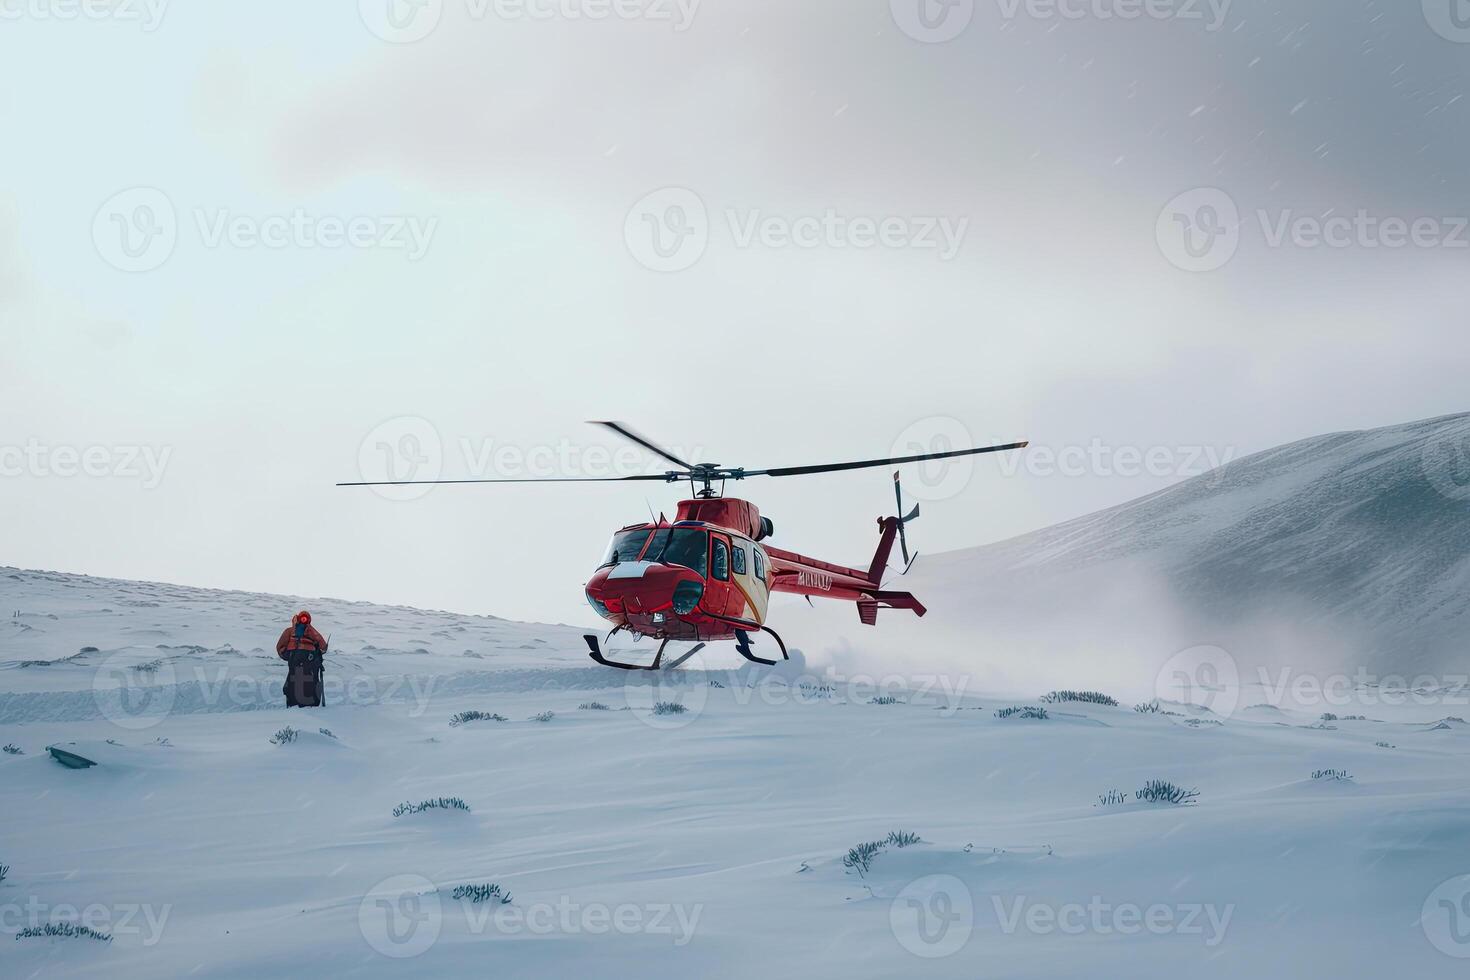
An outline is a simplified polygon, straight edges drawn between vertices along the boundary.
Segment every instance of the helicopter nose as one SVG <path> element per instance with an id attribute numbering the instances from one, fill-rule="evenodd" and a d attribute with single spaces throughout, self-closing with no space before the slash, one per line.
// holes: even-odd
<path id="1" fill-rule="evenodd" d="M 615 619 L 622 616 L 674 612 L 682 614 L 692 611 L 703 591 L 703 584 L 695 571 L 677 566 L 645 562 L 626 562 L 600 570 L 587 585 L 587 596 L 600 613 L 606 608 L 605 618 Z"/>

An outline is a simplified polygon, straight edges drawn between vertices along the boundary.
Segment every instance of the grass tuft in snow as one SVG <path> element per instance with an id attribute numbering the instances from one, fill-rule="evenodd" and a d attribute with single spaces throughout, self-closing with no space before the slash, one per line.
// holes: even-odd
<path id="1" fill-rule="evenodd" d="M 915 845 L 923 842 L 917 833 L 898 830 L 891 832 L 882 840 L 861 843 L 849 849 L 842 862 L 844 867 L 856 871 L 861 878 L 870 870 L 873 860 L 890 846 L 900 849 Z"/>
<path id="2" fill-rule="evenodd" d="M 1126 803 L 1128 797 L 1122 791 L 1114 789 L 1099 796 L 1097 806 L 1107 806 L 1120 805 Z"/>
<path id="3" fill-rule="evenodd" d="M 1080 691 L 1062 690 L 1048 693 L 1040 699 L 1043 703 L 1054 704 L 1069 702 L 1088 703 L 1115 707 L 1119 706 L 1117 700 L 1102 693 L 1091 691 Z"/>
<path id="4" fill-rule="evenodd" d="M 164 659 L 156 659 L 148 662 L 138 664 L 133 667 L 133 670 L 140 673 L 146 673 L 151 674 L 156 673 L 164 664 Z"/>
<path id="5" fill-rule="evenodd" d="M 1151 780 L 1135 793 L 1136 800 L 1153 803 L 1166 803 L 1176 805 L 1192 805 L 1200 794 L 1195 789 L 1185 789 L 1171 782 L 1162 780 Z"/>
<path id="6" fill-rule="evenodd" d="M 1161 703 L 1156 699 L 1151 701 L 1141 703 L 1134 705 L 1134 711 L 1143 714 L 1157 714 L 1161 713 Z"/>
<path id="7" fill-rule="evenodd" d="M 547 710 L 532 716 L 529 720 L 544 723 L 552 721 L 556 715 L 552 710 Z"/>
<path id="8" fill-rule="evenodd" d="M 78 926 L 65 922 L 57 924 L 49 923 L 38 927 L 26 927 L 15 934 L 15 939 L 60 937 L 67 938 L 88 938 L 105 942 L 112 942 L 112 936 L 86 926 Z"/>
<path id="9" fill-rule="evenodd" d="M 606 711 L 610 710 L 609 706 L 600 702 L 594 701 L 589 702 L 585 702 L 579 705 L 579 710 L 596 711 Z"/>
<path id="10" fill-rule="evenodd" d="M 858 844 L 849 849 L 842 862 L 844 867 L 857 871 L 860 877 L 864 876 L 870 870 L 873 859 L 884 850 L 885 845 L 884 841 L 872 841 Z"/>
<path id="11" fill-rule="evenodd" d="M 0 882 L 3 882 L 7 878 L 11 866 L 0 864 Z"/>
<path id="12" fill-rule="evenodd" d="M 1045 708 L 1027 707 L 1011 707 L 995 711 L 995 717 L 999 719 L 1006 719 L 1017 717 L 1024 719 L 1046 720 L 1049 716 Z"/>
<path id="13" fill-rule="evenodd" d="M 299 730 L 291 726 L 285 726 L 279 730 L 271 737 L 270 742 L 276 745 L 282 745 L 294 742 L 300 733 Z"/>
<path id="14" fill-rule="evenodd" d="M 1346 770 L 1332 769 L 1323 769 L 1314 771 L 1311 775 L 1312 780 L 1346 781 L 1354 779 Z"/>
<path id="15" fill-rule="evenodd" d="M 25 753 L 16 745 L 7 743 L 0 751 L 12 755 L 21 755 Z"/>
<path id="16" fill-rule="evenodd" d="M 494 713 L 488 713 L 476 710 L 460 712 L 452 716 L 449 723 L 452 728 L 475 721 L 490 721 L 503 722 L 508 721 L 507 717 Z"/>
<path id="17" fill-rule="evenodd" d="M 475 904 L 492 901 L 498 904 L 509 904 L 512 900 L 511 894 L 503 890 L 500 885 L 491 883 L 485 884 L 460 885 L 453 888 L 452 899 L 457 900 L 468 898 Z"/>
<path id="18" fill-rule="evenodd" d="M 685 705 L 679 702 L 670 702 L 666 701 L 656 703 L 653 707 L 653 714 L 659 716 L 683 714 L 689 710 Z"/>
<path id="19" fill-rule="evenodd" d="M 901 703 L 897 697 L 885 695 L 871 698 L 868 703 L 875 705 L 891 705 Z"/>
<path id="20" fill-rule="evenodd" d="M 712 688 L 719 688 L 723 689 L 725 685 L 719 681 L 715 679 L 711 679 L 709 682 L 709 686 Z"/>
<path id="21" fill-rule="evenodd" d="M 1397 747 L 1385 741 L 1380 741 L 1375 743 L 1375 746 L 1380 748 L 1393 749 Z"/>
<path id="22" fill-rule="evenodd" d="M 470 812 L 472 808 L 460 797 L 440 797 L 432 800 L 425 800 L 416 804 L 405 802 L 395 807 L 393 813 L 394 818 L 409 814 L 414 814 L 433 809 L 455 809 Z"/>

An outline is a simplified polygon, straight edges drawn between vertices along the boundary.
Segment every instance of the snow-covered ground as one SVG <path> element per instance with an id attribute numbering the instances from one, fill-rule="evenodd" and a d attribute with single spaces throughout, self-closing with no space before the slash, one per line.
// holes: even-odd
<path id="1" fill-rule="evenodd" d="M 0 739 L 24 754 L 1 754 L 0 926 L 6 934 L 49 922 L 88 925 L 114 938 L 24 938 L 0 942 L 0 975 L 50 977 L 483 975 L 660 977 L 1463 976 L 1470 953 L 1470 730 L 1446 695 L 1362 710 L 1363 720 L 1321 721 L 1317 712 L 1252 704 L 1250 691 L 1214 712 L 1166 702 L 1156 714 L 1092 703 L 1047 703 L 1047 718 L 997 717 L 996 710 L 1040 701 L 989 696 L 964 670 L 933 672 L 912 652 L 897 674 L 830 678 L 800 657 L 779 670 L 725 670 L 735 656 L 720 648 L 673 676 L 625 675 L 589 665 L 575 629 L 348 603 L 308 602 L 334 647 L 329 707 L 295 712 L 278 707 L 282 669 L 269 648 L 300 599 L 217 592 L 0 569 Z M 1200 793 L 1191 805 L 1135 802 L 1133 792 L 1157 778 Z M 842 863 L 850 848 L 899 831 L 922 842 L 882 847 L 862 873 Z M 495 883 L 511 901 L 455 899 L 455 885 Z M 469 807 L 393 815 L 397 805 L 458 796 Z M 68 770 L 47 756 L 47 745 L 67 746 L 100 765 Z M 452 716 L 472 709 L 505 717 L 453 725 Z M 961 663 L 963 650 L 935 650 L 934 663 Z M 655 702 L 680 702 L 684 713 L 655 715 Z M 286 725 L 301 733 L 285 745 L 271 740 Z M 1346 770 L 1350 779 L 1311 778 L 1319 770 Z M 1099 805 L 1115 789 L 1128 801 Z"/>

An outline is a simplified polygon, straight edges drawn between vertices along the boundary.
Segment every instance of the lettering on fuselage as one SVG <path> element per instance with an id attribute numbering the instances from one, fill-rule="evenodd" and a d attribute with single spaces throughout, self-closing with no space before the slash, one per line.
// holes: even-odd
<path id="1" fill-rule="evenodd" d="M 798 577 L 798 584 L 802 587 L 812 588 L 824 591 L 831 591 L 833 586 L 833 577 L 829 574 L 821 572 L 808 570 L 800 570 Z"/>

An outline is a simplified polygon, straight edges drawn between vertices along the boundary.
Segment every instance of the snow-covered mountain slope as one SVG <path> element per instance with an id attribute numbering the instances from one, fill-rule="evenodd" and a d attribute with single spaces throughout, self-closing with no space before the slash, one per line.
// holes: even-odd
<path id="1" fill-rule="evenodd" d="M 16 617 L 0 641 L 0 866 L 0 975 L 22 977 L 502 976 L 775 977 L 1150 977 L 1459 976 L 1470 945 L 1470 866 L 1465 863 L 1470 801 L 1462 774 L 1470 751 L 1463 696 L 1323 724 L 1316 712 L 1248 706 L 1228 715 L 1168 703 L 1151 713 L 1100 703 L 1052 702 L 1031 718 L 997 713 L 1016 704 L 1040 705 L 1035 688 L 1019 703 L 981 690 L 974 673 L 934 668 L 972 651 L 936 632 L 908 649 L 909 667 L 865 678 L 808 674 L 800 654 L 782 668 L 711 669 L 739 661 L 719 648 L 671 675 L 627 674 L 587 665 L 575 630 L 412 610 L 4 571 L 0 589 Z M 284 616 L 305 603 L 335 638 L 327 708 L 281 708 L 281 667 L 269 649 Z M 1189 805 L 1138 801 L 1134 793 L 1157 778 L 1200 793 Z M 898 830 L 922 839 L 884 845 L 861 867 L 848 850 Z M 93 759 L 93 768 L 66 769 L 47 754 L 52 745 Z M 476 903 L 456 887 L 494 884 L 510 899 Z M 399 806 L 457 797 L 467 807 L 403 813 Z M 28 933 L 84 925 L 112 939 Z"/>
<path id="2" fill-rule="evenodd" d="M 498 669 L 528 669 L 531 684 L 546 665 L 585 666 L 586 660 L 579 629 L 520 623 L 495 618 L 328 599 L 312 599 L 98 578 L 0 567 L 0 722 L 56 717 L 87 717 L 122 706 L 101 693 L 147 677 L 153 687 L 169 688 L 169 711 L 224 711 L 276 705 L 282 666 L 275 654 L 275 643 L 297 609 L 310 609 L 321 632 L 330 638 L 326 677 L 341 696 L 382 697 L 389 687 L 380 678 L 435 677 L 437 683 L 466 683 L 465 677 Z"/>
<path id="3" fill-rule="evenodd" d="M 944 619 L 973 623 L 1009 635 L 1045 635 L 1052 644 L 1101 633 L 1132 637 L 1160 651 L 1221 642 L 1242 660 L 1359 664 L 1402 672 L 1464 668 L 1470 640 L 1470 415 L 1457 415 L 1384 428 L 1315 437 L 1251 456 L 1161 492 L 1089 516 L 988 547 L 924 557 L 908 584 Z"/>

